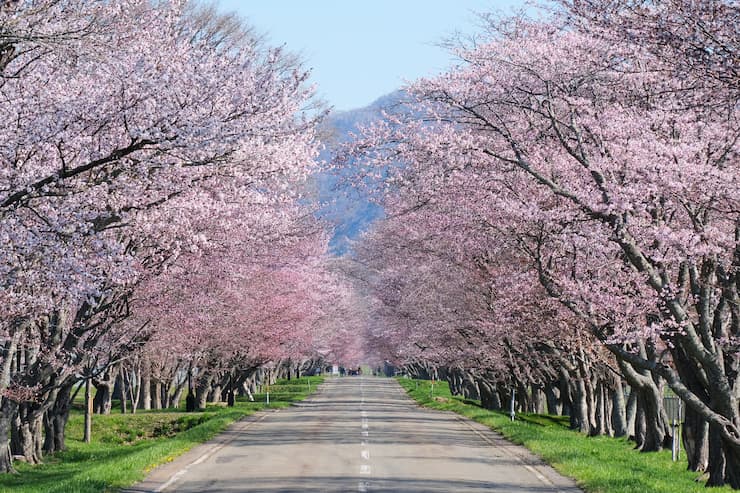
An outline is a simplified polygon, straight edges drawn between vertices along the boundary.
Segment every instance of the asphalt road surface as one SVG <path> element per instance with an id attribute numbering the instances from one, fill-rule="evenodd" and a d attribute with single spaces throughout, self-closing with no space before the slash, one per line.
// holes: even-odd
<path id="1" fill-rule="evenodd" d="M 158 469 L 130 492 L 158 491 L 183 493 L 224 492 L 461 492 L 574 493 L 582 491 L 571 480 L 564 478 L 532 456 L 526 449 L 510 444 L 483 426 L 452 414 L 428 410 L 418 407 L 392 378 L 349 377 L 328 379 L 311 398 L 294 407 L 258 415 L 237 424 L 215 441 L 194 450 L 172 463 Z"/>

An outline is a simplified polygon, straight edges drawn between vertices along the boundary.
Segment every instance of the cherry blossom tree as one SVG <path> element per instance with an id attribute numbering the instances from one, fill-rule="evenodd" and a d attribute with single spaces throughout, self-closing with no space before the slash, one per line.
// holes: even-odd
<path id="1" fill-rule="evenodd" d="M 722 1 L 708 6 L 676 1 L 679 11 L 650 2 L 572 2 L 566 15 L 558 15 L 550 22 L 490 18 L 488 38 L 460 51 L 461 65 L 438 78 L 419 81 L 409 89 L 415 100 L 408 111 L 370 129 L 353 150 L 391 176 L 390 184 L 404 195 L 396 214 L 446 203 L 442 211 L 479 224 L 477 236 L 442 217 L 430 231 L 449 230 L 462 250 L 494 240 L 494 248 L 477 248 L 500 256 L 506 242 L 526 263 L 543 290 L 563 307 L 618 359 L 621 371 L 642 397 L 650 423 L 644 451 L 660 448 L 665 437 L 661 385 L 664 380 L 686 403 L 691 413 L 710 424 L 710 484 L 740 485 L 738 478 L 738 407 L 734 376 L 737 360 L 734 340 L 737 332 L 738 193 L 736 97 L 732 93 L 732 10 Z M 699 445 L 690 465 L 700 470 L 702 449 Z M 697 20 L 684 29 L 679 21 L 690 17 Z M 711 91 L 723 87 L 719 97 L 712 97 Z"/>
<path id="2" fill-rule="evenodd" d="M 7 4 L 0 12 L 3 48 L 1 114 L 10 124 L 3 128 L 0 222 L 3 315 L 0 319 L 4 348 L 0 379 L 0 433 L 8 429 L 11 415 L 22 418 L 12 445 L 33 463 L 40 459 L 41 418 L 65 398 L 98 342 L 122 340 L 109 333 L 129 317 L 132 292 L 185 251 L 198 248 L 201 241 L 193 226 L 224 204 L 243 203 L 258 190 L 267 195 L 305 177 L 314 156 L 313 118 L 302 116 L 311 91 L 305 84 L 306 74 L 278 50 L 267 49 L 251 36 L 231 43 L 181 3 L 153 4 L 147 1 L 105 2 L 51 0 L 47 2 Z M 12 470 L 4 442 L 0 447 L 1 471 Z"/>

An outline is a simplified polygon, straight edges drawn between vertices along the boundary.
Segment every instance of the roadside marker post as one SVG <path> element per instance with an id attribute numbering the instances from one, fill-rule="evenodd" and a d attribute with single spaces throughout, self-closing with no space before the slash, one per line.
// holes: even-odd
<path id="1" fill-rule="evenodd" d="M 680 426 L 683 421 L 683 402 L 678 396 L 666 396 L 664 399 L 664 407 L 671 423 L 672 433 L 672 460 L 675 462 L 679 460 L 680 454 Z"/>
<path id="2" fill-rule="evenodd" d="M 511 394 L 510 411 L 510 417 L 511 421 L 515 421 L 516 414 L 515 409 L 516 395 L 516 391 L 513 387 L 512 390 Z"/>

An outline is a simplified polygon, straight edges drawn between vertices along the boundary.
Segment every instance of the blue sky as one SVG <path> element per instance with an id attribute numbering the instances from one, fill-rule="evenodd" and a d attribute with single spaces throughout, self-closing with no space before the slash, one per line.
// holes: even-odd
<path id="1" fill-rule="evenodd" d="M 272 45 L 286 45 L 290 51 L 301 54 L 307 68 L 312 68 L 312 81 L 318 85 L 318 95 L 338 110 L 346 110 L 365 106 L 379 97 L 400 87 L 404 81 L 440 72 L 450 64 L 450 57 L 444 49 L 436 45 L 440 41 L 457 33 L 470 34 L 478 31 L 475 12 L 510 9 L 523 6 L 523 0 L 249 0 L 220 0 L 216 2 L 223 11 L 236 11 L 244 17 L 260 32 L 266 34 Z"/>

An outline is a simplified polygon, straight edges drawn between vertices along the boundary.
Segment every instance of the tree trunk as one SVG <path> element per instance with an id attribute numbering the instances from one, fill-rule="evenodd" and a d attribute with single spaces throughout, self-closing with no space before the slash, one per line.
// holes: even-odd
<path id="1" fill-rule="evenodd" d="M 638 443 L 640 450 L 644 452 L 658 451 L 663 448 L 666 438 L 666 424 L 663 420 L 664 414 L 662 396 L 656 386 L 648 386 L 638 389 L 638 406 L 641 410 L 642 416 L 644 420 L 644 438 L 642 444 Z"/>
<path id="2" fill-rule="evenodd" d="M 573 401 L 571 419 L 571 427 L 582 433 L 589 434 L 590 432 L 589 417 L 589 406 L 587 401 L 586 388 L 583 378 L 577 378 L 574 383 Z"/>
<path id="3" fill-rule="evenodd" d="M 221 384 L 217 384 L 212 386 L 208 393 L 208 401 L 214 403 L 218 403 L 222 402 L 222 395 L 223 393 Z"/>
<path id="4" fill-rule="evenodd" d="M 522 383 L 518 383 L 515 388 L 516 388 L 516 393 L 515 398 L 518 412 L 531 412 L 531 400 L 529 395 L 527 391 L 527 386 Z"/>
<path id="5" fill-rule="evenodd" d="M 11 430 L 11 451 L 14 456 L 21 456 L 26 463 L 33 464 L 37 464 L 41 463 L 42 457 L 42 444 L 43 413 L 39 413 L 33 404 L 23 403 L 18 406 Z"/>
<path id="6" fill-rule="evenodd" d="M 631 386 L 631 392 L 637 396 L 637 412 L 635 426 L 635 440 L 638 448 L 643 452 L 660 451 L 669 438 L 668 425 L 665 421 L 665 413 L 663 407 L 663 394 L 661 389 L 646 370 L 637 370 L 629 363 L 618 358 L 619 365 L 625 378 Z"/>
<path id="7" fill-rule="evenodd" d="M 128 390 L 127 388 L 124 368 L 121 365 L 120 369 L 119 374 L 117 378 L 118 386 L 120 393 L 121 413 L 126 415 L 127 409 Z"/>
<path id="8" fill-rule="evenodd" d="M 185 388 L 185 382 L 179 383 L 175 389 L 175 391 L 169 399 L 168 408 L 179 408 L 179 403 Z"/>
<path id="9" fill-rule="evenodd" d="M 134 365 L 130 370 L 122 369 L 123 380 L 128 390 L 128 396 L 131 402 L 131 414 L 135 414 L 139 406 L 140 400 L 142 396 L 141 388 L 142 376 L 141 368 L 136 368 Z"/>
<path id="10" fill-rule="evenodd" d="M 726 483 L 730 485 L 734 489 L 740 489 L 740 451 L 732 444 L 723 439 L 722 440 L 722 450 L 725 457 L 725 477 Z"/>
<path id="11" fill-rule="evenodd" d="M 547 382 L 544 387 L 544 392 L 546 400 L 547 413 L 551 415 L 560 415 L 562 412 L 562 402 L 560 396 L 560 389 L 552 382 Z"/>
<path id="12" fill-rule="evenodd" d="M 195 403 L 198 409 L 206 409 L 207 399 L 213 378 L 211 374 L 204 374 L 199 378 L 198 383 L 196 387 L 195 398 Z"/>
<path id="13" fill-rule="evenodd" d="M 140 409 L 147 410 L 152 410 L 151 381 L 150 363 L 146 359 L 141 366 L 139 385 L 139 392 L 138 401 L 140 405 Z"/>
<path id="14" fill-rule="evenodd" d="M 591 433 L 593 435 L 608 435 L 607 431 L 609 427 L 607 409 L 608 407 L 606 395 L 606 387 L 603 382 L 600 379 L 595 388 L 595 426 Z"/>
<path id="15" fill-rule="evenodd" d="M 531 398 L 532 412 L 538 414 L 545 414 L 545 397 L 541 385 L 532 383 L 531 386 L 532 400 Z"/>
<path id="16" fill-rule="evenodd" d="M 620 381 L 619 380 L 611 396 L 612 400 L 612 424 L 615 437 L 627 436 L 629 431 L 628 427 L 626 405 L 623 388 Z"/>
<path id="17" fill-rule="evenodd" d="M 95 395 L 93 401 L 93 413 L 106 415 L 110 414 L 112 408 L 113 386 L 114 382 L 106 375 L 106 381 L 93 381 L 96 389 Z"/>
<path id="18" fill-rule="evenodd" d="M 709 459 L 708 466 L 709 478 L 706 485 L 707 487 L 722 486 L 725 484 L 725 477 L 726 463 L 724 454 L 722 449 L 721 436 L 715 425 L 710 425 L 709 446 Z"/>
<path id="19" fill-rule="evenodd" d="M 8 399 L 0 396 L 1 405 L 0 403 L 0 473 L 15 473 L 13 466 L 12 456 L 9 438 L 11 429 L 11 423 L 16 410 L 16 404 Z"/>
<path id="20" fill-rule="evenodd" d="M 157 410 L 161 410 L 163 406 L 162 403 L 162 384 L 156 380 L 152 380 L 151 385 L 151 407 Z"/>
<path id="21" fill-rule="evenodd" d="M 451 395 L 455 396 L 462 395 L 461 380 L 458 369 L 455 368 L 448 372 L 447 376 L 447 380 Z"/>
<path id="22" fill-rule="evenodd" d="M 636 441 L 636 433 L 637 424 L 636 426 L 637 416 L 637 392 L 634 391 L 634 389 L 630 389 L 630 393 L 627 400 L 626 407 L 626 412 L 627 430 L 628 436 L 632 439 Z"/>
<path id="23" fill-rule="evenodd" d="M 704 419 L 690 407 L 686 407 L 685 411 L 684 422 L 682 426 L 682 439 L 688 462 L 688 469 L 693 471 L 702 472 L 707 470 L 709 458 L 709 423 Z"/>
<path id="24" fill-rule="evenodd" d="M 709 423 L 690 406 L 684 406 L 684 421 L 682 425 L 682 440 L 687 457 L 689 470 L 700 472 L 707 471 L 709 459 Z M 674 363 L 682 381 L 686 384 L 689 389 L 707 405 L 711 407 L 710 399 L 705 386 L 697 375 L 696 365 L 681 347 L 674 347 L 671 352 Z"/>
<path id="25" fill-rule="evenodd" d="M 478 379 L 478 387 L 480 392 L 481 402 L 481 406 L 486 409 L 497 410 L 501 410 L 501 403 L 495 390 L 486 380 L 482 379 Z"/>
<path id="26" fill-rule="evenodd" d="M 463 396 L 468 399 L 480 400 L 480 393 L 476 383 L 474 379 L 470 373 L 465 372 L 463 376 L 463 390 Z"/>
<path id="27" fill-rule="evenodd" d="M 709 438 L 709 457 L 708 464 L 709 478 L 706 486 L 719 486 L 730 485 L 732 489 L 740 489 L 740 475 L 737 474 L 740 470 L 740 455 L 738 450 L 732 444 L 727 442 L 722 438 L 721 431 L 714 425 L 710 423 Z"/>
<path id="28" fill-rule="evenodd" d="M 85 403 L 84 424 L 84 428 L 83 439 L 84 443 L 91 443 L 93 403 L 91 388 L 91 379 L 87 378 L 85 381 Z"/>
<path id="29" fill-rule="evenodd" d="M 66 425 L 68 420 L 71 407 L 71 394 L 74 383 L 68 383 L 59 390 L 54 403 L 46 412 L 44 418 L 44 428 L 45 436 L 43 449 L 44 453 L 50 454 L 66 450 L 65 435 Z"/>

